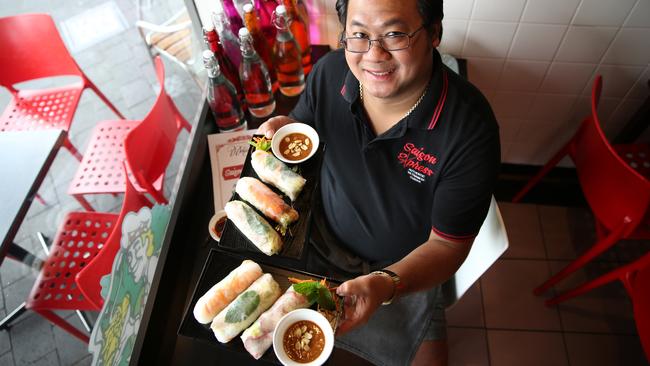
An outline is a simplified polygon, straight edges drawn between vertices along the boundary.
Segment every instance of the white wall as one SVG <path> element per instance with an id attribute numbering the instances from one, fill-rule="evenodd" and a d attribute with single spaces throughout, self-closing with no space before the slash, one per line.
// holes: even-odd
<path id="1" fill-rule="evenodd" d="M 604 83 L 599 112 L 603 128 L 610 138 L 615 135 L 648 95 L 647 81 L 650 77 L 650 0 L 444 0 L 444 32 L 440 50 L 468 60 L 469 80 L 479 87 L 490 101 L 501 126 L 502 158 L 506 163 L 543 164 L 571 136 L 581 119 L 588 115 L 591 84 L 597 74 L 602 74 Z M 340 30 L 334 7 L 334 0 L 306 0 L 314 33 L 312 43 L 329 44 L 335 48 Z"/>

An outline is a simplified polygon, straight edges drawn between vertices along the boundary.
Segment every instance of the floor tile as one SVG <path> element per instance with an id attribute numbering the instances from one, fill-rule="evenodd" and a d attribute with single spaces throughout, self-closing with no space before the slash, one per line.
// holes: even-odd
<path id="1" fill-rule="evenodd" d="M 487 333 L 491 365 L 494 366 L 517 366 L 521 365 L 532 366 L 545 366 L 549 365 L 560 366 L 569 366 L 562 333 L 558 332 L 503 331 L 499 330 L 488 330 Z"/>
<path id="2" fill-rule="evenodd" d="M 509 249 L 504 253 L 503 258 L 534 259 L 546 259 L 538 213 L 536 205 L 520 204 L 515 204 L 507 202 L 500 202 L 499 205 L 505 224 L 510 244 Z"/>
<path id="3" fill-rule="evenodd" d="M 40 316 L 29 316 L 14 325 L 10 329 L 10 335 L 12 342 L 12 347 L 16 365 L 26 365 L 32 363 L 45 356 L 56 348 L 52 331 L 52 326 L 48 321 Z"/>
<path id="4" fill-rule="evenodd" d="M 69 365 L 65 363 L 60 363 L 59 360 L 57 353 L 57 350 L 54 350 L 41 358 L 32 363 L 31 365 L 36 366 L 50 366 Z"/>
<path id="5" fill-rule="evenodd" d="M 489 358 L 486 337 L 486 331 L 482 329 L 464 328 L 448 327 L 448 334 L 449 360 L 449 366 L 489 365 Z"/>
<path id="6" fill-rule="evenodd" d="M 561 329 L 559 315 L 557 309 L 546 307 L 543 302 L 543 298 L 534 296 L 532 292 L 533 288 L 549 276 L 548 264 L 544 261 L 503 259 L 497 261 L 487 273 L 481 278 L 481 286 L 484 303 L 486 326 L 490 328 L 538 330 L 553 330 L 557 331 Z"/>
<path id="7" fill-rule="evenodd" d="M 53 329 L 54 338 L 60 361 L 62 365 L 73 365 L 89 355 L 88 346 L 87 344 L 72 336 L 59 327 L 54 326 Z M 84 329 L 82 324 L 76 313 L 73 313 L 68 315 L 65 319 L 74 326 L 81 330 Z"/>
<path id="8" fill-rule="evenodd" d="M 573 333 L 565 333 L 565 340 L 571 366 L 600 366 L 623 365 L 627 366 L 646 365 L 648 364 L 643 353 L 638 337 L 630 336 L 602 335 Z"/>
<path id="9" fill-rule="evenodd" d="M 0 356 L 0 365 L 5 366 L 11 366 L 15 365 L 12 352 L 8 352 Z"/>
<path id="10" fill-rule="evenodd" d="M 446 318 L 448 326 L 469 327 L 485 327 L 485 321 L 483 313 L 482 295 L 479 281 L 472 286 L 468 290 L 458 302 L 446 310 Z"/>
<path id="11" fill-rule="evenodd" d="M 6 353 L 11 351 L 11 343 L 9 333 L 7 330 L 0 330 L 0 355 L 2 355 Z M 0 319 L 4 319 L 5 315 L 6 317 L 6 313 L 3 309 L 1 312 L 0 310 Z M 0 356 L 0 365 L 3 365 L 1 361 L 2 358 Z"/>

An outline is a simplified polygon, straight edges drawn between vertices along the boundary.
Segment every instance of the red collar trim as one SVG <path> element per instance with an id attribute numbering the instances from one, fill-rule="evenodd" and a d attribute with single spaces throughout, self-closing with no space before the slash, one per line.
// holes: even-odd
<path id="1" fill-rule="evenodd" d="M 448 78 L 446 70 L 443 67 L 443 87 L 436 107 L 431 121 L 428 127 L 429 131 L 434 128 L 439 118 L 445 103 L 447 95 L 448 89 Z"/>

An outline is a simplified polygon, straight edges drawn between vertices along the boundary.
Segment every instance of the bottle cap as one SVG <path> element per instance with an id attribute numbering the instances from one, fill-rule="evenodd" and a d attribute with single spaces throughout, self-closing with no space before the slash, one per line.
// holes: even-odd
<path id="1" fill-rule="evenodd" d="M 241 27 L 243 28 L 240 28 L 238 33 L 240 38 L 243 37 L 249 36 L 250 32 L 249 31 L 246 27 Z"/>
<path id="2" fill-rule="evenodd" d="M 283 5 L 278 5 L 275 11 L 278 16 L 282 16 L 286 15 L 286 7 Z"/>
<path id="3" fill-rule="evenodd" d="M 249 13 L 253 11 L 253 5 L 250 3 L 248 3 L 243 6 L 243 11 L 247 13 Z"/>

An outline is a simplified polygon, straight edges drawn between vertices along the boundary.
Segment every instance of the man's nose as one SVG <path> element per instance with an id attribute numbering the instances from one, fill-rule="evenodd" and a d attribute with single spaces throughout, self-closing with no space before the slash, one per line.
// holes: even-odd
<path id="1" fill-rule="evenodd" d="M 390 52 L 385 50 L 382 45 L 380 39 L 376 39 L 378 40 L 370 40 L 370 48 L 368 52 L 365 54 L 367 55 L 374 59 L 382 59 L 389 58 L 390 56 Z"/>

